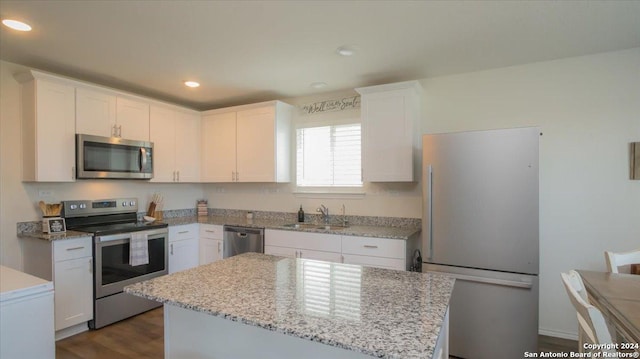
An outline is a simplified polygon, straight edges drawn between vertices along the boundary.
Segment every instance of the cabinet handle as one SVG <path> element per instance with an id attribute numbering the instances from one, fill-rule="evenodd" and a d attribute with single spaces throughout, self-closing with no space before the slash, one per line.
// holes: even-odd
<path id="1" fill-rule="evenodd" d="M 179 231 L 178 234 L 184 234 L 190 232 L 187 230 L 183 231 Z"/>
<path id="2" fill-rule="evenodd" d="M 118 128 L 118 137 L 122 138 L 120 137 L 122 137 L 121 131 L 122 129 L 122 125 L 119 125 Z"/>
<path id="3" fill-rule="evenodd" d="M 379 247 L 376 245 L 364 245 L 364 248 L 368 248 L 375 249 Z"/>
<path id="4" fill-rule="evenodd" d="M 75 166 L 72 166 L 71 169 L 71 179 L 75 179 Z"/>
<path id="5" fill-rule="evenodd" d="M 176 171 L 177 175 L 177 182 L 180 182 L 180 171 Z"/>
<path id="6" fill-rule="evenodd" d="M 301 250 L 299 253 L 299 258 L 302 258 L 303 256 L 303 254 Z"/>
<path id="7" fill-rule="evenodd" d="M 221 242 L 218 242 L 218 253 L 222 252 L 221 251 Z"/>
<path id="8" fill-rule="evenodd" d="M 210 233 L 215 233 L 215 231 L 213 230 L 205 230 L 205 232 Z"/>
<path id="9" fill-rule="evenodd" d="M 344 255 L 341 255 L 341 263 L 344 263 Z"/>
<path id="10" fill-rule="evenodd" d="M 67 248 L 66 251 L 73 251 L 82 249 L 86 248 L 84 246 L 81 246 L 77 247 Z"/>
<path id="11" fill-rule="evenodd" d="M 173 244 L 170 244 L 170 254 L 173 255 L 174 254 L 173 251 Z"/>
<path id="12" fill-rule="evenodd" d="M 93 273 L 93 259 L 91 258 L 89 258 L 89 273 Z"/>

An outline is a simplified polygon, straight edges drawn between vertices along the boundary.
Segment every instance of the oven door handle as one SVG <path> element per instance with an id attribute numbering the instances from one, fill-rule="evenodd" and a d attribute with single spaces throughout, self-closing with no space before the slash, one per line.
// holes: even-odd
<path id="1" fill-rule="evenodd" d="M 130 240 L 132 232 L 125 232 L 127 233 L 112 234 L 114 235 L 98 236 L 94 237 L 96 243 L 101 243 L 122 240 Z M 159 235 L 163 235 L 168 236 L 168 228 L 159 228 L 159 229 L 136 232 L 145 234 L 149 237 Z"/>

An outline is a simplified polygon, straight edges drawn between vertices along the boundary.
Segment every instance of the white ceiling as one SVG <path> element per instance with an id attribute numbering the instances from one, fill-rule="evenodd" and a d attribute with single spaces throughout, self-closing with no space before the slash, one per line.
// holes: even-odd
<path id="1" fill-rule="evenodd" d="M 193 1 L 79 1 L 75 0 L 23 1 L 1 0 L 0 17 L 24 20 L 35 28 L 29 33 L 19 33 L 2 26 L 0 34 L 0 59 L 141 94 L 199 109 L 208 109 L 253 102 L 308 95 L 369 85 L 481 70 L 629 48 L 640 47 L 640 1 Z M 356 45 L 359 51 L 352 57 L 341 57 L 334 51 L 341 45 Z M 197 90 L 186 88 L 181 81 L 194 78 L 203 84 Z M 329 85 L 321 90 L 311 89 L 310 82 L 324 81 Z"/>

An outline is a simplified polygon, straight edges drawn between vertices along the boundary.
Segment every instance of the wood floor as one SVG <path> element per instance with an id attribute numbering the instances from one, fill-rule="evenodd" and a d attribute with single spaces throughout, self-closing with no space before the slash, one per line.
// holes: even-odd
<path id="1" fill-rule="evenodd" d="M 98 330 L 85 332 L 56 342 L 56 359 L 159 359 L 164 357 L 163 324 L 163 308 L 159 308 L 111 325 Z M 539 336 L 539 350 L 547 352 L 566 352 L 577 351 L 578 345 L 576 341 L 544 336 Z"/>
<path id="2" fill-rule="evenodd" d="M 108 326 L 100 329 L 82 333 L 56 342 L 56 359 L 152 359 L 160 359 L 164 357 L 163 308 L 161 307 L 142 314 Z"/>

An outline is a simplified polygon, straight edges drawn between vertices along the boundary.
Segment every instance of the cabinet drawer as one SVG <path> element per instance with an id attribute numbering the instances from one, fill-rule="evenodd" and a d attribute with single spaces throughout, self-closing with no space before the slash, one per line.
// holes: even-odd
<path id="1" fill-rule="evenodd" d="M 184 225 L 169 227 L 169 242 L 184 240 L 188 239 L 197 238 L 198 234 L 198 224 L 190 224 L 188 225 Z"/>
<path id="2" fill-rule="evenodd" d="M 390 269 L 401 270 L 407 270 L 406 263 L 403 259 L 379 257 L 367 256 L 344 254 L 343 257 L 343 263 L 348 264 L 354 264 L 373 267 Z"/>
<path id="3" fill-rule="evenodd" d="M 265 245 L 284 247 L 290 247 L 300 249 L 306 249 L 340 253 L 341 249 L 341 236 L 321 233 L 313 233 L 293 231 L 269 230 L 265 230 Z"/>
<path id="4" fill-rule="evenodd" d="M 217 239 L 223 239 L 223 226 L 219 225 L 201 224 L 200 225 L 200 238 Z"/>
<path id="5" fill-rule="evenodd" d="M 342 253 L 360 255 L 402 259 L 404 262 L 405 256 L 405 242 L 401 240 L 388 239 L 384 238 L 346 236 L 342 236 Z"/>
<path id="6" fill-rule="evenodd" d="M 92 241 L 91 237 L 82 237 L 80 238 L 70 239 L 55 241 L 53 242 L 54 246 L 54 261 L 56 262 L 73 259 L 92 256 Z"/>

